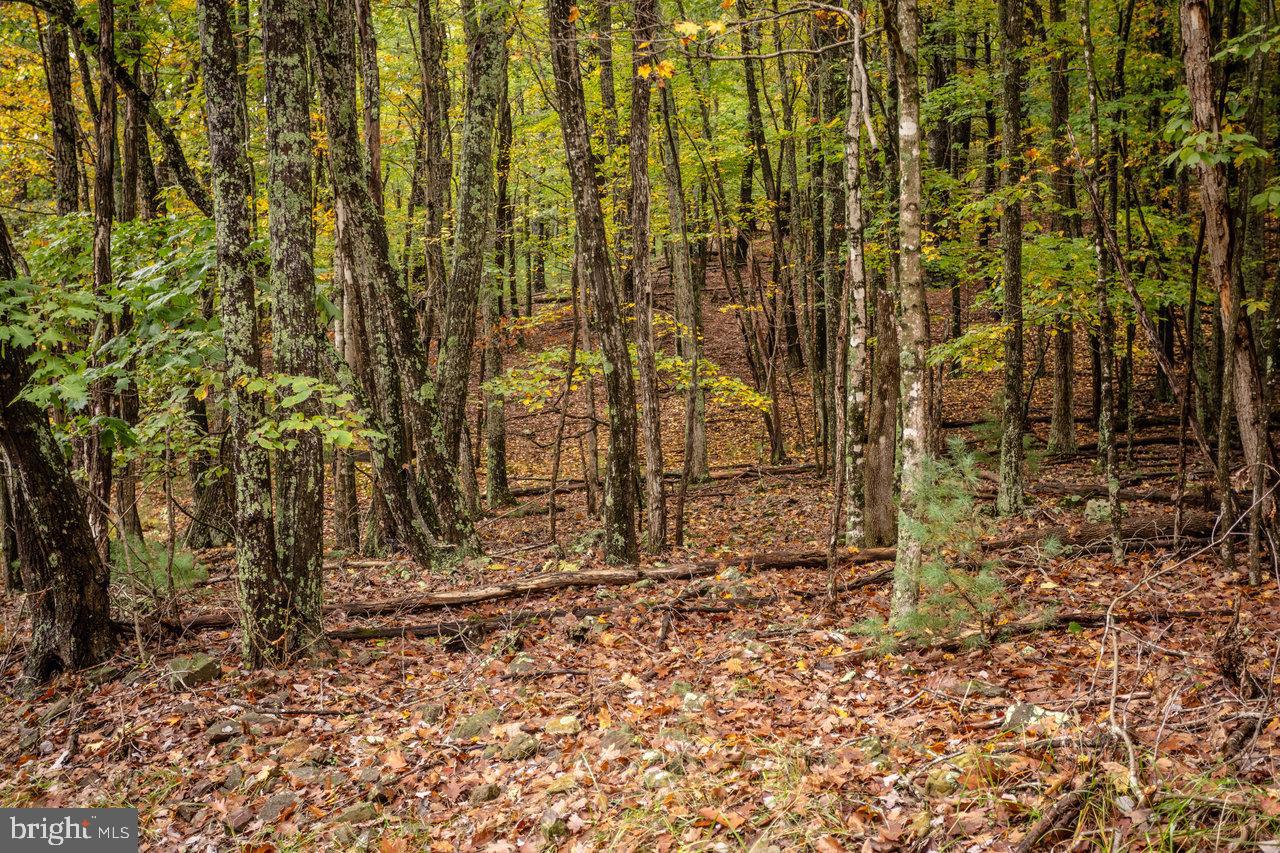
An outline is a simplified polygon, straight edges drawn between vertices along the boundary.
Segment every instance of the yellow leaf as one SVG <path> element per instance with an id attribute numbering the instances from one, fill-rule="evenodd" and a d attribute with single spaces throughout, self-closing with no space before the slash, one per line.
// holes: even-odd
<path id="1" fill-rule="evenodd" d="M 652 66 L 648 64 L 642 64 L 636 68 L 638 76 L 644 78 L 649 76 L 652 71 Z"/>
<path id="2" fill-rule="evenodd" d="M 696 38 L 702 27 L 695 21 L 677 21 L 672 28 L 679 34 L 684 37 L 692 39 Z"/>
<path id="3" fill-rule="evenodd" d="M 721 20 L 707 22 L 706 29 L 709 34 L 716 35 L 723 34 L 726 30 L 726 24 Z"/>
<path id="4" fill-rule="evenodd" d="M 675 70 L 674 64 L 669 60 L 662 60 L 659 64 L 657 68 L 659 75 L 664 78 L 669 79 L 674 76 Z"/>

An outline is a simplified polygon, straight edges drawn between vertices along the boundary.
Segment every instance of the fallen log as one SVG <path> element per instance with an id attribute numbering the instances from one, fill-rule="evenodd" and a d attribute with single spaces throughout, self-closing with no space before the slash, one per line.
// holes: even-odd
<path id="1" fill-rule="evenodd" d="M 713 470 L 698 482 L 704 482 L 759 478 L 770 476 L 786 476 L 818 471 L 818 466 L 811 463 L 771 466 L 759 466 L 752 464 L 735 465 Z M 510 490 L 512 497 L 534 497 L 549 494 L 549 483 L 547 487 L 529 486 L 518 487 Z M 556 487 L 556 494 L 562 494 L 585 489 L 585 481 L 581 479 L 559 481 Z M 679 481 L 682 471 L 665 471 L 662 478 L 667 481 Z"/>
<path id="2" fill-rule="evenodd" d="M 825 551 L 750 554 L 660 567 L 609 567 L 573 572 L 550 572 L 499 584 L 374 601 L 326 605 L 325 613 L 358 617 L 412 613 L 545 594 L 568 588 L 627 585 L 648 579 L 657 583 L 704 578 L 736 566 L 751 571 L 773 571 L 803 568 L 826 568 L 829 560 Z M 1086 524 L 1075 529 L 1055 528 L 1031 530 L 1015 536 L 981 543 L 985 552 L 1036 544 L 1053 537 L 1063 546 L 1084 548 L 1101 547 L 1110 541 L 1110 524 Z M 1120 533 L 1129 544 L 1146 548 L 1161 540 L 1169 523 L 1164 517 L 1157 516 L 1130 520 Z M 161 623 L 170 632 L 196 631 L 227 628 L 237 624 L 236 614 L 223 612 L 197 616 L 180 623 Z M 896 559 L 896 547 L 844 550 L 837 555 L 840 566 L 863 565 Z M 1186 518 L 1182 535 L 1188 539 L 1206 535 L 1212 530 L 1213 517 L 1208 515 Z"/>

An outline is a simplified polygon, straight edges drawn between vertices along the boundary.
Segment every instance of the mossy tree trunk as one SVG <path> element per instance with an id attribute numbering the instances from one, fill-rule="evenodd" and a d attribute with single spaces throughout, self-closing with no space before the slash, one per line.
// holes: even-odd
<path id="1" fill-rule="evenodd" d="M 313 262 L 312 176 L 313 164 L 310 118 L 310 84 L 307 71 L 306 0 L 264 0 L 261 11 L 265 81 L 268 157 L 267 185 L 272 293 L 272 353 L 277 375 L 318 380 L 321 327 L 316 307 L 317 293 Z M 322 436 L 313 429 L 291 434 L 292 449 L 276 451 L 273 465 L 275 484 L 275 538 L 283 607 L 287 613 L 280 644 L 273 650 L 279 658 L 308 648 L 321 636 L 324 466 Z M 313 395 L 291 408 L 309 418 L 320 414 L 320 401 Z"/>
<path id="2" fill-rule="evenodd" d="M 0 445 L 7 471 L 18 557 L 32 617 L 32 635 L 24 664 L 24 677 L 39 684 L 59 671 L 80 669 L 100 663 L 113 653 L 116 641 L 110 617 L 108 572 L 95 543 L 83 503 L 43 411 L 20 396 L 31 379 L 30 349 L 12 344 L 0 348 Z M 0 283 L 18 278 L 16 254 L 4 221 L 0 217 Z"/>
<path id="3" fill-rule="evenodd" d="M 213 186 L 221 317 L 226 357 L 225 370 L 229 409 L 229 436 L 233 483 L 233 525 L 245 656 L 251 667 L 274 659 L 274 650 L 286 632 L 288 611 L 277 561 L 268 452 L 251 435 L 265 413 L 262 393 L 249 391 L 246 384 L 261 377 L 261 357 L 253 263 L 250 250 L 249 174 L 244 145 L 243 106 L 228 0 L 201 0 L 198 7 L 202 67 L 207 100 L 206 117 Z"/>

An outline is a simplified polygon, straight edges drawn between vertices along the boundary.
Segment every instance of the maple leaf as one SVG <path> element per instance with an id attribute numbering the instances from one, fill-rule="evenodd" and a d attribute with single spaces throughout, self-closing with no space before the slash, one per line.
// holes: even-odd
<path id="1" fill-rule="evenodd" d="M 570 8 L 567 20 L 571 24 L 576 23 L 579 19 L 581 15 L 581 10 L 576 4 Z"/>

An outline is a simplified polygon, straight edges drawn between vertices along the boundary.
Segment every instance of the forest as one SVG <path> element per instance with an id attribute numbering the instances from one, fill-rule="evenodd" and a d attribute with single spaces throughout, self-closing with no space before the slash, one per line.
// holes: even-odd
<path id="1" fill-rule="evenodd" d="M 468 850 L 846 851 L 1280 850 L 1280 454 L 1280 16 L 1267 0 L 0 0 L 0 760 L 0 808 L 136 808 L 142 851 Z"/>

